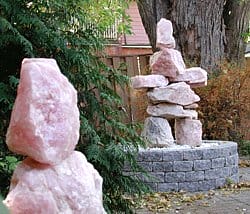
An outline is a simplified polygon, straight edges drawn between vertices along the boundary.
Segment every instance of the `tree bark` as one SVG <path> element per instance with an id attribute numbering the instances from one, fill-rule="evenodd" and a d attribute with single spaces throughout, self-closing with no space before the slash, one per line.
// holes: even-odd
<path id="1" fill-rule="evenodd" d="M 248 0 L 239 1 L 233 0 L 228 0 L 225 5 L 224 7 L 224 11 L 223 16 L 225 21 L 226 29 L 226 34 L 227 42 L 225 48 L 226 56 L 229 61 L 232 61 L 241 64 L 243 59 L 244 59 L 244 53 L 246 46 L 246 34 L 249 33 L 250 7 L 250 1 Z"/>
<path id="2" fill-rule="evenodd" d="M 214 69 L 218 63 L 222 60 L 224 53 L 224 47 L 225 33 L 223 25 L 223 21 L 222 17 L 223 11 L 223 1 L 219 0 L 207 0 L 203 1 L 197 0 L 179 0 L 174 2 L 172 9 L 171 18 L 172 19 L 175 31 L 175 37 L 179 46 L 179 48 L 183 54 L 184 58 L 189 61 L 194 62 L 194 61 L 201 66 L 209 70 Z"/>
<path id="3" fill-rule="evenodd" d="M 148 35 L 153 52 L 157 51 L 156 46 L 156 25 L 158 21 L 162 18 L 166 18 L 165 13 L 166 15 L 166 11 L 168 11 L 170 7 L 169 6 L 168 1 L 164 0 L 138 0 L 137 3 L 139 11 L 145 30 Z"/>
<path id="4" fill-rule="evenodd" d="M 237 55 L 238 59 L 243 57 L 244 47 L 243 42 L 239 44 L 239 40 L 242 41 L 241 34 L 243 32 L 247 29 L 249 17 L 249 0 L 239 1 L 241 2 L 239 7 L 235 7 L 236 2 L 240 2 L 237 0 L 228 0 L 226 1 L 218 0 L 137 0 L 137 2 L 141 17 L 154 52 L 156 51 L 156 25 L 160 18 L 166 18 L 173 22 L 174 36 L 176 40 L 177 49 L 181 51 L 186 62 L 195 63 L 211 72 L 216 69 L 219 64 L 227 57 L 227 59 L 231 60 L 233 55 Z M 226 7 L 230 9 L 232 15 L 223 23 L 227 13 L 226 11 Z M 225 32 L 225 23 L 227 26 L 227 32 Z M 229 4 L 229 2 L 234 2 L 233 4 Z M 234 43 L 234 49 L 232 46 Z M 241 10 L 237 13 L 240 8 Z M 235 27 L 237 22 L 237 27 Z"/>

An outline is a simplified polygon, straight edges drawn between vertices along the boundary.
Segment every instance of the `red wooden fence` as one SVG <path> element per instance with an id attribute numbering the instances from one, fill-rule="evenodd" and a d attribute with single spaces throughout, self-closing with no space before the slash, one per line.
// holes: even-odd
<path id="1" fill-rule="evenodd" d="M 124 104 L 123 108 L 127 113 L 128 117 L 127 122 L 140 122 L 144 121 L 146 112 L 147 100 L 146 93 L 142 90 L 143 91 L 134 90 L 129 86 L 122 88 L 114 84 L 116 92 L 120 95 L 122 99 Z M 106 57 L 103 61 L 109 66 L 113 68 L 117 69 L 122 67 L 123 74 L 124 74 L 130 77 L 138 75 L 144 75 L 149 74 L 149 61 L 150 55 L 130 55 L 126 56 L 118 56 Z"/>

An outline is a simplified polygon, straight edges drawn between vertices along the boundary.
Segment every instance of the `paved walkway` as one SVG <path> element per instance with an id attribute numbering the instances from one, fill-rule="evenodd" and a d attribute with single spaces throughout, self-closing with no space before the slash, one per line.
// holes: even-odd
<path id="1" fill-rule="evenodd" d="M 199 200 L 192 201 L 191 203 L 185 203 L 185 202 L 175 205 L 174 203 L 168 211 L 160 212 L 152 212 L 142 209 L 135 212 L 138 214 L 150 214 L 157 213 L 180 214 L 250 214 L 250 188 L 239 188 L 241 189 L 223 190 L 225 189 L 219 190 L 211 191 L 206 194 L 207 196 Z M 240 178 L 240 182 L 246 182 L 244 181 L 250 182 L 250 166 L 245 168 L 240 168 L 239 171 Z M 196 193 L 190 193 L 191 196 Z"/>

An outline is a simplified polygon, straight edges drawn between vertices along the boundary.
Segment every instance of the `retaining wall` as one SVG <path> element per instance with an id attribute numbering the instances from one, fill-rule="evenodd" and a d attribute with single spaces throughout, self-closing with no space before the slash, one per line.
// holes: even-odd
<path id="1" fill-rule="evenodd" d="M 203 141 L 203 143 L 217 143 L 218 145 L 211 147 L 185 148 L 183 149 L 153 148 L 140 151 L 137 158 L 138 163 L 153 177 L 151 178 L 145 177 L 139 172 L 134 174 L 151 186 L 153 191 L 161 192 L 174 191 L 178 191 L 182 190 L 192 192 L 209 190 L 224 186 L 226 183 L 231 182 L 237 183 L 239 181 L 238 170 L 238 160 L 237 143 L 222 141 Z M 129 168 L 130 167 L 125 167 L 124 172 L 129 174 L 133 174 Z"/>

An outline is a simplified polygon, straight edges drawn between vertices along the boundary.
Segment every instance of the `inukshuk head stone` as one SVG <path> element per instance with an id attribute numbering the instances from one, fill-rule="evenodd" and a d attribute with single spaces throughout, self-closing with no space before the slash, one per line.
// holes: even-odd
<path id="1" fill-rule="evenodd" d="M 67 79 L 60 71 L 55 60 L 51 59 L 24 59 L 21 68 L 20 82 L 18 88 L 17 96 L 12 113 L 10 123 L 7 134 L 7 144 L 10 150 L 28 157 L 21 162 L 15 170 L 11 180 L 10 190 L 4 202 L 12 214 L 57 214 L 61 213 L 76 214 L 88 213 L 93 214 L 101 214 L 105 213 L 102 203 L 102 178 L 92 165 L 88 162 L 83 154 L 74 150 L 79 138 L 79 129 L 80 125 L 79 116 L 79 112 L 77 106 L 77 92 Z"/>
<path id="2" fill-rule="evenodd" d="M 175 48 L 175 40 L 173 36 L 173 29 L 171 21 L 170 21 L 166 19 L 161 19 L 157 24 L 157 36 L 156 47 L 161 48 L 159 49 L 166 48 Z"/>

